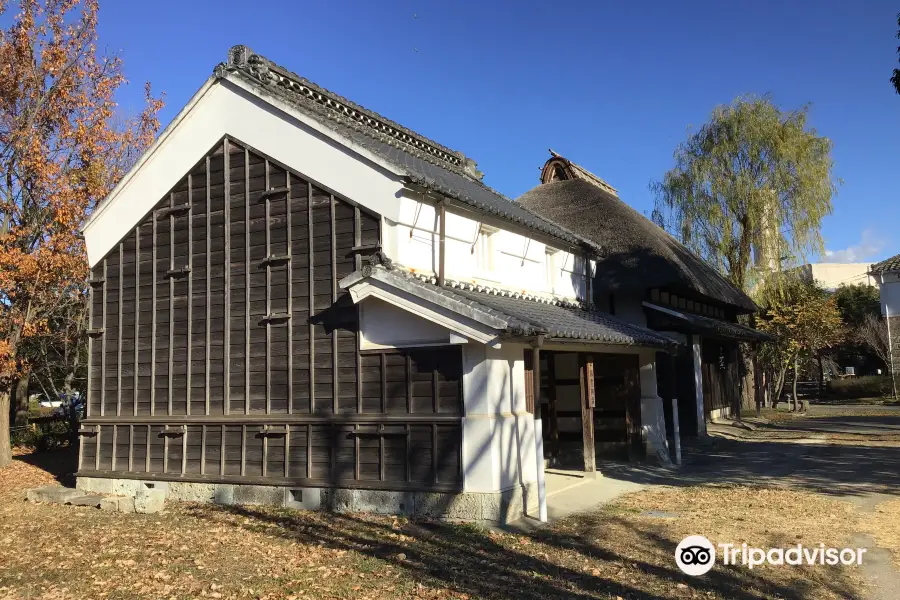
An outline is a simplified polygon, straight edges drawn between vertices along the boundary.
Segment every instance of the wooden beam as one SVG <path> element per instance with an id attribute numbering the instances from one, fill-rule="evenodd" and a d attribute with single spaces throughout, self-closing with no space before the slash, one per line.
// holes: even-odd
<path id="1" fill-rule="evenodd" d="M 438 285 L 444 286 L 445 282 L 445 251 L 446 229 L 446 210 L 445 203 L 442 199 L 438 204 L 439 212 L 439 230 Z"/>
<path id="2" fill-rule="evenodd" d="M 202 475 L 206 473 L 205 463 L 206 459 L 207 430 L 207 427 L 205 424 L 201 426 L 201 447 L 200 462 L 199 473 Z"/>
<path id="3" fill-rule="evenodd" d="M 128 471 L 134 471 L 134 465 L 133 461 L 134 455 L 134 425 L 128 425 L 129 433 L 129 440 L 128 463 Z"/>
<path id="4" fill-rule="evenodd" d="M 169 314 L 168 312 L 169 326 L 168 365 L 168 402 L 167 415 L 173 415 L 173 382 L 174 360 L 174 278 L 169 278 Z M 168 218 L 169 226 L 169 271 L 175 270 L 174 260 L 175 248 L 174 239 L 175 235 L 174 228 L 174 214 L 170 213 Z M 174 206 L 174 194 L 170 192 L 170 206 Z"/>
<path id="5" fill-rule="evenodd" d="M 244 225 L 245 257 L 245 340 L 244 367 L 245 380 L 244 391 L 244 414 L 250 414 L 251 410 L 250 393 L 250 359 L 251 311 L 250 288 L 251 290 L 250 271 L 251 267 L 250 260 L 250 202 L 249 198 L 250 192 L 250 156 L 249 151 L 245 146 L 244 151 L 244 195 L 245 217 Z M 242 461 L 242 476 L 244 472 L 243 459 Z"/>
<path id="6" fill-rule="evenodd" d="M 265 414 L 271 414 L 271 369 L 272 365 L 271 352 L 271 320 L 265 320 L 266 368 L 266 387 Z M 265 257 L 270 257 L 272 253 L 271 248 L 270 215 L 271 206 L 270 201 L 270 195 L 266 194 L 264 199 L 265 205 Z M 265 295 L 266 309 L 266 315 L 272 314 L 271 301 L 271 262 L 267 261 L 265 265 L 266 289 Z M 270 167 L 269 160 L 264 160 L 264 183 L 266 191 L 270 189 Z M 264 447 L 263 474 L 266 475 L 267 438 L 264 438 Z M 247 231 L 249 240 L 249 221 Z M 249 356 L 247 363 L 249 373 Z M 286 327 L 291 327 L 289 322 Z"/>
<path id="7" fill-rule="evenodd" d="M 135 283 L 135 296 L 134 305 L 135 309 L 133 361 L 133 380 L 134 384 L 133 397 L 133 416 L 138 415 L 139 391 L 139 337 L 140 329 L 139 325 L 140 321 L 140 260 L 141 256 L 140 241 L 140 222 L 135 228 L 135 265 L 134 269 Z M 129 470 L 132 470 L 132 461 L 130 455 L 129 460 Z M 133 428 L 130 432 L 131 439 L 133 440 Z"/>
<path id="8" fill-rule="evenodd" d="M 116 416 L 121 415 L 122 403 L 122 355 L 123 333 L 123 294 L 124 288 L 123 284 L 124 274 L 124 242 L 120 242 L 118 246 L 119 254 L 118 305 L 117 349 L 117 393 Z M 114 432 L 114 449 L 115 447 L 115 430 Z M 115 456 L 115 448 L 112 455 Z"/>
<path id="9" fill-rule="evenodd" d="M 94 364 L 93 350 L 94 344 L 92 336 L 88 336 L 88 358 L 87 381 L 87 401 L 85 409 L 85 418 L 92 418 L 91 402 L 97 400 L 93 397 L 93 392 L 92 388 L 93 378 L 91 374 Z M 96 293 L 95 286 L 91 285 L 89 291 L 88 322 L 88 329 L 94 329 L 94 298 Z M 79 448 L 79 468 L 81 468 L 81 448 Z M 93 268 L 90 275 L 93 277 Z M 102 370 L 101 372 L 101 382 L 102 380 Z"/>
<path id="10" fill-rule="evenodd" d="M 580 393 L 582 416 L 583 449 L 584 469 L 585 473 L 592 473 L 596 471 L 596 465 L 593 416 L 594 410 L 591 404 L 593 393 L 588 389 L 593 387 L 593 356 L 579 353 Z"/>
<path id="11" fill-rule="evenodd" d="M 307 180 L 308 227 L 307 231 L 308 241 L 308 266 L 309 270 L 308 283 L 308 299 L 309 377 L 309 413 L 315 412 L 315 333 L 313 322 L 314 310 L 314 296 L 315 292 L 314 285 L 314 260 L 312 186 Z M 308 468 L 311 473 L 311 458 Z"/>
<path id="12" fill-rule="evenodd" d="M 552 351 L 547 354 L 547 375 L 548 383 L 547 388 L 548 396 L 548 405 L 549 447 L 549 455 L 555 459 L 559 456 L 559 426 L 557 404 L 557 384 L 555 364 L 555 355 Z M 538 379 L 538 391 L 540 382 Z"/>
<path id="13" fill-rule="evenodd" d="M 206 312 L 205 317 L 206 321 L 205 330 L 205 379 L 204 383 L 205 393 L 205 414 L 210 415 L 211 409 L 210 405 L 211 397 L 210 382 L 211 312 L 211 195 L 210 186 L 211 182 L 210 169 L 210 158 L 208 155 L 205 160 L 206 178 L 206 225 L 205 229 L 206 235 Z M 204 426 L 204 440 L 206 432 Z"/>
<path id="14" fill-rule="evenodd" d="M 333 193 L 330 197 L 330 232 L 331 254 L 331 273 L 332 303 L 337 302 L 338 292 L 336 240 L 335 226 L 336 222 L 336 201 Z M 337 328 L 333 328 L 331 333 L 332 349 L 332 377 L 333 411 L 336 415 L 339 411 L 339 377 L 338 354 L 338 337 Z"/>
<path id="15" fill-rule="evenodd" d="M 187 329 L 186 352 L 186 397 L 185 414 L 191 415 L 191 378 L 193 369 L 191 356 L 192 342 L 192 315 L 193 293 L 193 276 L 192 272 L 193 260 L 193 175 L 188 173 L 188 201 L 189 207 L 187 213 L 187 225 L 188 231 L 187 254 L 188 280 L 187 284 L 188 288 L 187 293 Z"/>
<path id="16" fill-rule="evenodd" d="M 224 304 L 223 315 L 224 319 L 223 374 L 223 414 L 230 415 L 230 354 L 231 288 L 230 281 L 231 259 L 231 234 L 230 211 L 230 151 L 228 138 L 225 138 L 223 146 L 224 204 Z M 222 473 L 224 476 L 224 457 L 223 460 L 223 469 Z M 224 427 L 222 434 L 224 439 Z M 223 446 L 223 458 L 224 456 L 224 444 Z"/>
<path id="17" fill-rule="evenodd" d="M 106 367 L 107 311 L 107 272 L 108 266 L 106 257 L 103 260 L 103 274 L 104 282 L 102 290 L 102 327 L 101 350 L 101 382 L 100 405 L 100 415 L 104 416 L 105 412 Z M 99 457 L 99 435 L 98 433 L 97 451 Z"/>
<path id="18" fill-rule="evenodd" d="M 362 362 L 360 353 L 362 338 L 360 323 L 360 310 L 359 305 L 354 307 L 356 315 L 357 330 L 356 333 L 356 374 L 357 388 L 356 392 L 357 396 L 357 413 L 363 413 L 362 370 Z M 358 206 L 354 206 L 354 247 L 360 246 L 362 237 L 361 224 L 361 214 Z M 362 266 L 362 257 L 357 252 L 354 256 L 354 270 L 359 271 Z"/>
<path id="19" fill-rule="evenodd" d="M 292 319 L 287 325 L 287 414 L 293 413 L 293 332 L 294 325 L 293 314 L 293 293 L 292 286 L 293 260 L 289 260 L 286 265 L 287 305 L 287 312 L 291 315 Z M 291 174 L 290 170 L 285 170 L 287 193 L 285 199 L 286 221 L 286 253 L 290 259 L 293 254 L 292 244 L 291 207 Z M 285 477 L 288 477 L 288 467 L 289 459 L 288 455 L 289 439 L 289 433 L 285 438 Z"/>

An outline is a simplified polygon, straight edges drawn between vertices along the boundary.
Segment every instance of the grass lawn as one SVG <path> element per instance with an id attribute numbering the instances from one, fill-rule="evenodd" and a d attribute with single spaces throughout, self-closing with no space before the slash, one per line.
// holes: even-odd
<path id="1" fill-rule="evenodd" d="M 31 504 L 23 500 L 23 489 L 56 481 L 41 465 L 63 465 L 62 453 L 20 457 L 0 472 L 0 598 L 84 599 L 89 598 L 524 598 L 538 600 L 570 598 L 693 598 L 716 599 L 857 597 L 861 585 L 857 567 L 726 567 L 719 564 L 703 578 L 683 576 L 672 560 L 675 545 L 688 534 L 703 534 L 716 542 L 747 542 L 759 547 L 803 544 L 844 546 L 860 519 L 848 504 L 807 493 L 750 487 L 708 486 L 654 489 L 628 495 L 593 513 L 572 517 L 531 535 L 501 533 L 470 525 L 415 523 L 391 517 L 314 513 L 253 506 L 229 507 L 170 502 L 164 515 L 127 515 L 86 508 Z M 664 511 L 673 515 L 649 514 L 645 511 Z"/>

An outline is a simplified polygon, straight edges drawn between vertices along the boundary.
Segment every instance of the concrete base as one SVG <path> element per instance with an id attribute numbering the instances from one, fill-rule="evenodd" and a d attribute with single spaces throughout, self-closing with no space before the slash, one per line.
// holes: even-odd
<path id="1" fill-rule="evenodd" d="M 518 485 L 504 491 L 488 493 L 466 492 L 458 493 L 408 492 L 335 488 L 292 488 L 273 486 L 215 483 L 168 482 L 78 477 L 77 484 L 78 494 L 88 492 L 141 497 L 152 489 L 156 494 L 165 493 L 166 500 L 205 502 L 227 505 L 273 505 L 296 509 L 407 515 L 414 518 L 477 521 L 493 523 L 508 523 L 528 514 L 537 514 L 538 504 L 537 484 Z"/>

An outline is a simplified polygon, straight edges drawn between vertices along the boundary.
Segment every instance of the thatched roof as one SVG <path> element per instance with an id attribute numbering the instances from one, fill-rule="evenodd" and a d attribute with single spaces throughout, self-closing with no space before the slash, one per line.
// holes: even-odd
<path id="1" fill-rule="evenodd" d="M 586 178 L 576 177 L 541 184 L 517 199 L 523 206 L 601 246 L 603 258 L 598 260 L 594 289 L 608 292 L 639 290 L 668 286 L 686 288 L 720 302 L 731 305 L 743 312 L 753 312 L 757 308 L 751 299 L 725 279 L 720 274 L 662 229 L 618 198 L 609 186 L 600 186 Z M 550 160 L 555 162 L 562 158 L 557 155 Z"/>

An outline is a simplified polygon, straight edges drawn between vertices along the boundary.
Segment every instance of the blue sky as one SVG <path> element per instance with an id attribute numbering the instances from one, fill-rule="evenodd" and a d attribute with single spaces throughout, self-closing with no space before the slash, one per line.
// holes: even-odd
<path id="1" fill-rule="evenodd" d="M 887 81 L 897 62 L 896 16 L 900 6 L 889 1 L 752 2 L 570 2 L 389 0 L 344 2 L 157 0 L 151 4 L 107 0 L 101 7 L 100 38 L 109 50 L 121 52 L 131 84 L 119 97 L 125 109 L 139 109 L 141 83 L 148 79 L 168 96 L 162 119 L 166 124 L 195 92 L 232 44 L 242 43 L 315 82 L 468 155 L 486 172 L 485 182 L 513 199 L 535 185 L 549 147 L 590 169 L 616 187 L 623 199 L 648 215 L 654 201 L 647 185 L 672 166 L 672 151 L 686 136 L 688 127 L 705 121 L 713 107 L 745 93 L 768 94 L 785 109 L 812 102 L 811 125 L 834 142 L 835 175 L 844 181 L 822 230 L 832 259 L 872 261 L 900 251 L 900 100 Z"/>

